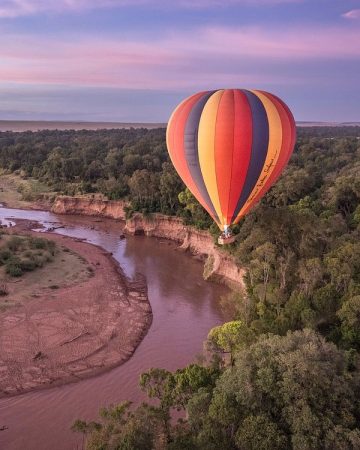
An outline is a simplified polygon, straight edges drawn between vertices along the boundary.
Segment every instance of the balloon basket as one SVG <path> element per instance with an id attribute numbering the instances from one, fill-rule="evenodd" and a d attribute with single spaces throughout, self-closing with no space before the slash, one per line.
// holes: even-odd
<path id="1" fill-rule="evenodd" d="M 236 241 L 236 236 L 230 236 L 226 237 L 222 235 L 221 234 L 218 238 L 218 244 L 220 245 L 224 245 L 231 244 Z"/>

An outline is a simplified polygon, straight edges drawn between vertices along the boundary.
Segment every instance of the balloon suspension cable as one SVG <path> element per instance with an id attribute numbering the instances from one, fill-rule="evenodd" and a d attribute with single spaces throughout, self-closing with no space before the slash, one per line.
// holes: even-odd
<path id="1" fill-rule="evenodd" d="M 232 234 L 231 230 L 229 226 L 230 225 L 224 225 L 224 237 L 227 238 L 231 236 Z"/>
<path id="2" fill-rule="evenodd" d="M 225 225 L 224 224 L 223 231 L 219 237 L 218 238 L 218 243 L 219 245 L 232 244 L 235 240 L 235 236 L 233 235 L 229 225 Z"/>

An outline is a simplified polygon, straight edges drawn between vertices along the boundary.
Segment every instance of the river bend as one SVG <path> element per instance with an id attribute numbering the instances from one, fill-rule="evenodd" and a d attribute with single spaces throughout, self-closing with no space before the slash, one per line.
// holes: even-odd
<path id="1" fill-rule="evenodd" d="M 84 239 L 102 247 L 113 254 L 127 276 L 131 278 L 138 272 L 146 276 L 148 287 L 148 293 L 153 312 L 153 322 L 148 333 L 131 358 L 125 364 L 98 376 L 67 385 L 36 391 L 21 395 L 0 400 L 0 426 L 9 427 L 0 433 L 0 450 L 68 450 L 81 448 L 81 437 L 69 431 L 74 419 L 96 419 L 99 407 L 125 400 L 139 402 L 144 398 L 138 386 L 139 374 L 151 367 L 161 367 L 173 370 L 192 362 L 201 351 L 203 342 L 210 328 L 222 323 L 225 319 L 219 305 L 220 297 L 226 293 L 226 288 L 202 279 L 202 264 L 187 254 L 175 250 L 175 245 L 167 242 L 141 236 L 119 240 L 122 224 L 112 221 L 86 217 L 58 216 L 48 212 L 38 211 L 30 211 L 0 208 L 0 220 L 7 218 L 20 218 L 38 221 L 49 227 L 58 222 L 66 226 L 55 231 L 59 233 Z"/>

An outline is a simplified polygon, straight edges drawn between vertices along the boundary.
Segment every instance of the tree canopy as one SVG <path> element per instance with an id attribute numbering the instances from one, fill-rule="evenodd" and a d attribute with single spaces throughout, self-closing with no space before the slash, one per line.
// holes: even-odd
<path id="1" fill-rule="evenodd" d="M 359 372 L 360 322 L 360 127 L 299 127 L 296 147 L 287 169 L 257 207 L 236 226 L 237 242 L 224 250 L 232 254 L 239 266 L 246 268 L 245 292 L 231 292 L 224 301 L 232 309 L 232 320 L 210 331 L 205 347 L 210 356 L 206 365 L 192 364 L 173 373 L 157 367 L 141 375 L 140 385 L 153 403 L 135 407 L 127 403 L 102 409 L 100 422 L 76 421 L 73 429 L 87 436 L 87 449 L 189 449 L 210 450 L 245 449 L 270 450 L 295 449 L 354 450 L 360 448 Z M 129 212 L 138 211 L 145 213 L 159 212 L 183 217 L 185 223 L 214 231 L 211 219 L 185 187 L 170 163 L 166 149 L 164 130 L 131 129 L 127 130 L 71 131 L 44 131 L 36 133 L 0 133 L 0 166 L 3 170 L 38 179 L 59 193 L 71 195 L 82 193 L 100 192 L 110 199 L 125 199 L 129 204 Z M 184 412 L 184 417 L 176 423 L 170 420 L 174 408 Z"/>
<path id="2" fill-rule="evenodd" d="M 350 365 L 347 353 L 311 330 L 306 329 L 302 331 L 288 332 L 286 336 L 263 335 L 252 344 L 236 352 L 234 365 L 229 365 L 221 370 L 194 364 L 173 373 L 162 369 L 152 369 L 141 376 L 140 384 L 150 398 L 157 398 L 157 405 L 144 404 L 131 411 L 129 404 L 122 404 L 101 410 L 101 421 L 97 423 L 77 421 L 74 425 L 75 430 L 88 435 L 87 450 L 118 449 L 141 450 L 158 448 L 163 449 L 223 450 L 229 449 L 252 450 L 328 450 L 339 449 L 354 450 L 360 447 L 360 383 L 358 366 Z M 170 421 L 171 407 L 186 411 L 186 417 L 175 423 Z"/>

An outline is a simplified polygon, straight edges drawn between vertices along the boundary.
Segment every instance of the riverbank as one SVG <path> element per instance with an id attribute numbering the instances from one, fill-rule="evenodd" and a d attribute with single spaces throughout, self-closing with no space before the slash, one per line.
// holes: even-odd
<path id="1" fill-rule="evenodd" d="M 181 218 L 166 216 L 159 214 L 155 214 L 149 217 L 145 217 L 140 214 L 134 214 L 131 219 L 126 220 L 125 232 L 133 235 L 144 234 L 147 236 L 171 240 L 179 244 L 178 250 L 188 251 L 194 256 L 200 259 L 204 262 L 204 279 L 222 283 L 234 288 L 244 288 L 244 280 L 245 270 L 237 266 L 232 256 L 222 249 L 215 245 L 213 237 L 206 231 L 199 230 L 193 227 L 184 225 Z"/>
<path id="2" fill-rule="evenodd" d="M 59 246 L 75 253 L 86 262 L 90 276 L 79 283 L 75 280 L 57 288 L 45 287 L 24 302 L 0 313 L 0 397 L 8 396 L 80 380 L 106 371 L 128 360 L 149 329 L 152 319 L 151 309 L 147 295 L 147 287 L 144 278 L 139 276 L 133 281 L 128 280 L 110 254 L 101 248 L 78 239 L 50 233 L 42 233 L 42 237 L 53 241 Z M 34 222 L 17 219 L 17 225 L 11 228 L 11 232 L 35 235 L 30 229 L 34 227 Z"/>
<path id="3" fill-rule="evenodd" d="M 125 232 L 132 235 L 137 235 L 141 234 L 152 237 L 170 240 L 176 242 L 179 250 L 187 251 L 204 262 L 204 279 L 210 280 L 225 284 L 233 288 L 244 288 L 244 281 L 245 269 L 238 267 L 232 256 L 221 248 L 215 245 L 213 237 L 209 233 L 184 224 L 181 218 L 156 214 L 146 217 L 138 213 L 134 214 L 130 219 L 126 219 L 125 208 L 127 203 L 116 200 L 104 200 L 81 197 L 58 196 L 51 209 L 53 213 L 59 214 L 82 215 L 108 218 L 126 221 Z"/>

